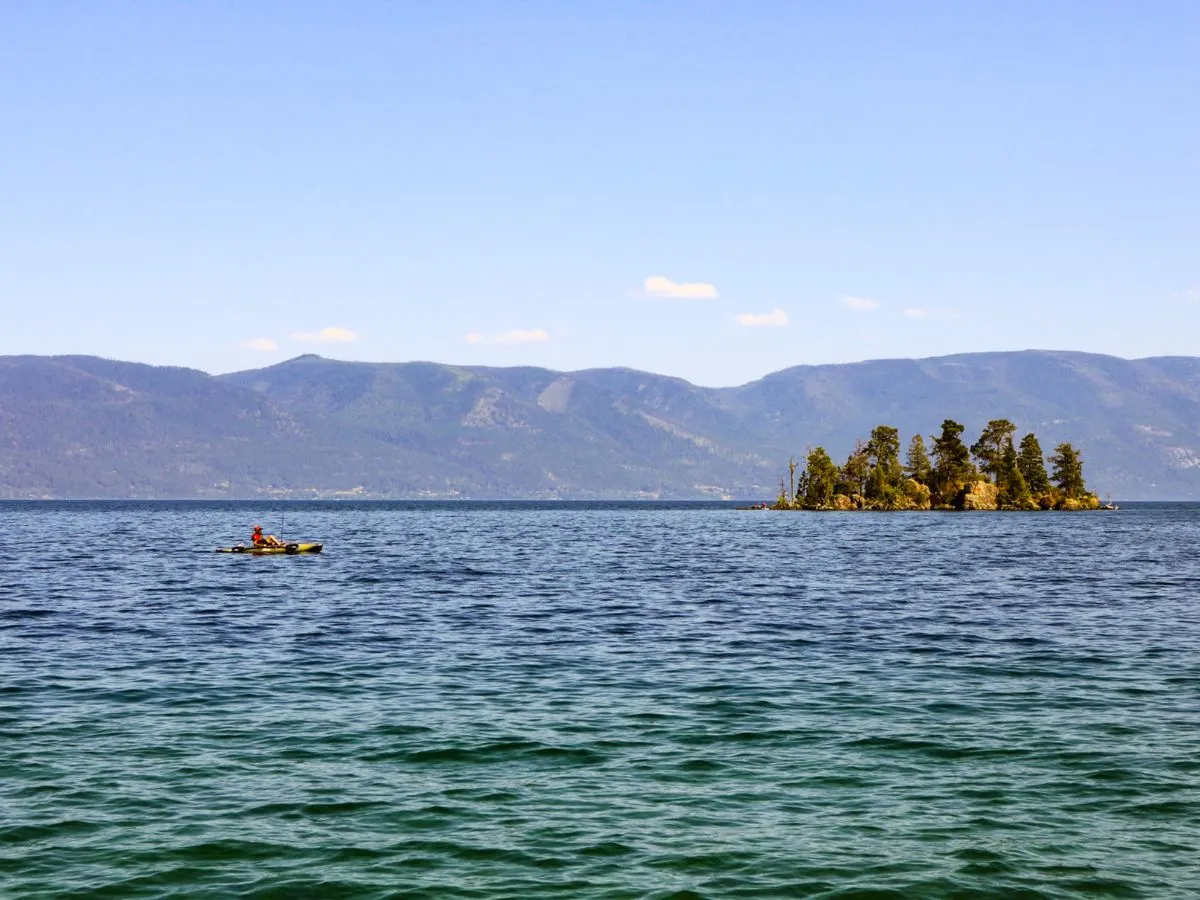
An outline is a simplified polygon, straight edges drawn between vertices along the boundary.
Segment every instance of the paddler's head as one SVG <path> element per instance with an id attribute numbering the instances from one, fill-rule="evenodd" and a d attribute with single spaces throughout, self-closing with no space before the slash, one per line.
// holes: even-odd
<path id="1" fill-rule="evenodd" d="M 256 533 L 260 533 L 262 530 L 262 526 L 260 525 L 255 525 L 252 530 Z"/>

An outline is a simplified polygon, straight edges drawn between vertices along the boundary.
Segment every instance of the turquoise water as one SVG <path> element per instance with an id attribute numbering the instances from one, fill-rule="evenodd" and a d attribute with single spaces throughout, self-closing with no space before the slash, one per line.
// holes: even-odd
<path id="1" fill-rule="evenodd" d="M 244 539 L 256 520 L 279 532 L 279 508 L 215 504 L 0 504 L 0 897 L 726 898 L 1200 897 L 1200 505 L 1148 505 L 1092 514 L 775 514 L 705 506 L 369 504 L 289 505 L 286 535 L 326 541 L 321 557 L 251 557 L 215 555 L 210 548 Z"/>

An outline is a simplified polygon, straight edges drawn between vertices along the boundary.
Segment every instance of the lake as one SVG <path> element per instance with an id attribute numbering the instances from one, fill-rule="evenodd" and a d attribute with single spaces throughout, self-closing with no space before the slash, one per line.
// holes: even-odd
<path id="1" fill-rule="evenodd" d="M 1200 885 L 1200 504 L 1130 504 L 1113 513 L 788 513 L 735 511 L 727 504 L 381 503 L 9 503 L 0 506 L 0 897 L 497 898 L 1196 898 Z M 212 553 L 248 537 L 253 523 L 291 538 L 325 541 L 325 554 L 266 558 Z"/>

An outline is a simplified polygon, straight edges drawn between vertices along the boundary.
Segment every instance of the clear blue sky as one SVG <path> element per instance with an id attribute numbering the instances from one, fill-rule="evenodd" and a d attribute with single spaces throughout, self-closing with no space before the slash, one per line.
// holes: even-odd
<path id="1" fill-rule="evenodd" d="M 307 351 L 347 359 L 580 368 L 621 365 L 678 375 L 705 385 L 737 384 L 793 364 L 1039 347 L 1126 355 L 1200 354 L 1200 2 L 799 3 L 623 2 L 271 3 L 11 2 L 0 7 L 0 353 L 83 353 L 222 371 L 266 365 Z"/>

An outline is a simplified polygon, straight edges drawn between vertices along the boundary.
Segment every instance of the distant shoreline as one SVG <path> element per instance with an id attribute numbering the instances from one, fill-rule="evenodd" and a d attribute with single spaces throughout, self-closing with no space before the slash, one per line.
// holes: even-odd
<path id="1" fill-rule="evenodd" d="M 305 507 L 330 509 L 364 507 L 462 508 L 467 507 L 583 508 L 592 507 L 710 509 L 721 511 L 772 511 L 829 513 L 843 510 L 776 510 L 769 506 L 764 510 L 756 504 L 762 501 L 674 499 L 667 500 L 589 499 L 423 499 L 379 498 L 348 500 L 309 499 L 301 500 L 271 501 L 247 499 L 171 498 L 0 498 L 0 508 L 68 506 L 180 506 L 213 507 L 231 506 L 260 509 L 297 508 Z M 1200 499 L 1135 499 L 1115 498 L 1112 502 L 1122 510 L 1134 507 L 1157 506 L 1200 506 Z M 969 510 L 931 509 L 927 510 L 845 510 L 854 513 L 871 512 L 953 513 L 972 512 L 1026 512 L 1022 510 Z M 1042 512 L 1060 512 L 1064 510 L 1038 510 Z"/>

